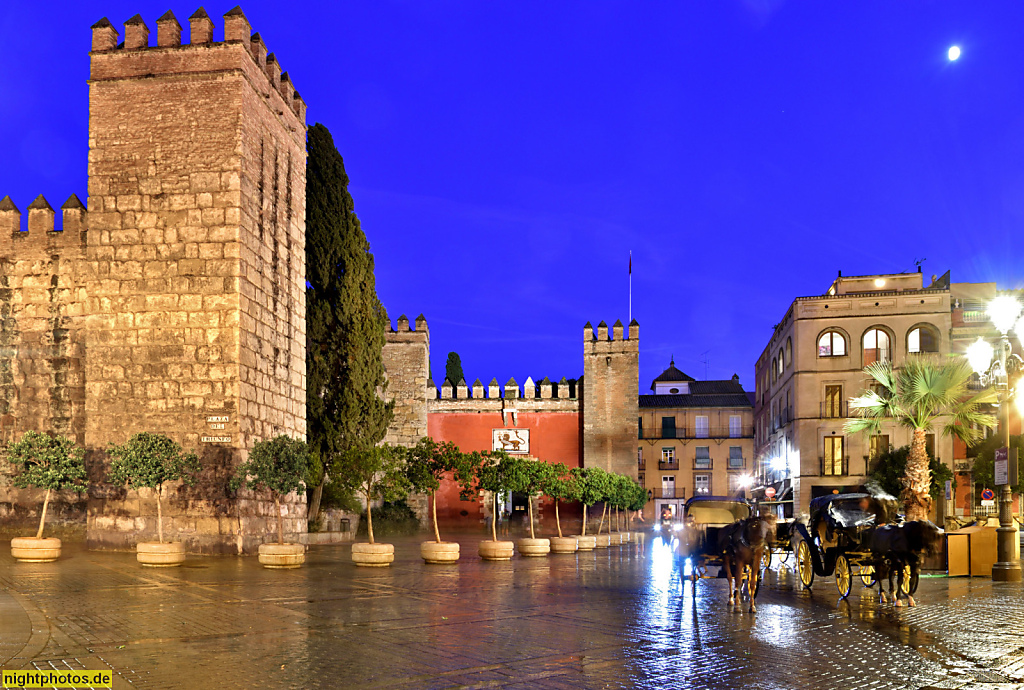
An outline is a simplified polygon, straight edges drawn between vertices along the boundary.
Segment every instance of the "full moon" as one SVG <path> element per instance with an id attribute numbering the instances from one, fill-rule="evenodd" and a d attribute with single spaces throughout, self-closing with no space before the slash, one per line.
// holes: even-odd
<path id="1" fill-rule="evenodd" d="M 948 59 L 951 61 L 956 61 L 960 57 L 961 51 L 959 46 L 955 46 L 950 47 L 948 51 Z"/>

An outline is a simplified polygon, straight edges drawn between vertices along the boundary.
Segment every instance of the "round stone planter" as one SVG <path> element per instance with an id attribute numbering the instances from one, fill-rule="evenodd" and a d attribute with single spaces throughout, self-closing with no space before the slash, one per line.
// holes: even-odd
<path id="1" fill-rule="evenodd" d="M 452 542 L 439 542 L 430 541 L 421 543 L 421 556 L 427 564 L 453 564 L 458 562 L 460 554 L 460 544 Z"/>
<path id="2" fill-rule="evenodd" d="M 185 560 L 185 552 L 183 542 L 170 542 L 166 543 L 156 542 L 139 542 L 137 546 L 137 561 L 141 564 L 148 567 L 173 567 L 181 565 Z"/>
<path id="3" fill-rule="evenodd" d="M 578 548 L 578 541 L 577 537 L 552 537 L 550 540 L 550 549 L 552 553 L 561 554 L 568 554 L 575 553 Z"/>
<path id="4" fill-rule="evenodd" d="M 546 538 L 523 538 L 518 540 L 517 547 L 521 556 L 528 557 L 546 556 L 551 552 L 550 540 Z"/>
<path id="5" fill-rule="evenodd" d="M 515 543 L 511 541 L 500 541 L 486 540 L 480 542 L 478 552 L 480 557 L 485 560 L 498 561 L 502 561 L 511 560 L 514 554 L 515 547 Z"/>
<path id="6" fill-rule="evenodd" d="M 608 548 L 611 542 L 611 538 L 609 534 L 601 534 L 596 536 L 596 548 Z"/>
<path id="7" fill-rule="evenodd" d="M 622 543 L 625 544 L 631 543 L 631 539 L 632 535 L 629 531 L 620 533 Z"/>
<path id="8" fill-rule="evenodd" d="M 45 538 L 24 537 L 20 538 L 13 538 L 11 542 L 11 555 L 20 562 L 51 562 L 57 560 L 61 554 L 61 540 L 57 538 Z"/>
<path id="9" fill-rule="evenodd" d="M 623 541 L 621 533 L 615 532 L 617 533 L 609 533 L 609 546 L 619 546 Z"/>
<path id="10" fill-rule="evenodd" d="M 356 566 L 371 567 L 385 567 L 390 566 L 394 559 L 394 547 L 392 544 L 380 543 L 373 544 L 365 543 L 354 543 L 352 546 L 352 561 Z"/>
<path id="11" fill-rule="evenodd" d="M 266 568 L 282 569 L 287 568 L 297 568 L 304 564 L 305 558 L 305 545 L 298 543 L 287 543 L 283 544 L 271 543 L 259 545 L 258 558 L 259 562 Z"/>
<path id="12" fill-rule="evenodd" d="M 596 536 L 593 535 L 577 536 L 578 548 L 579 551 L 590 551 L 596 549 Z"/>

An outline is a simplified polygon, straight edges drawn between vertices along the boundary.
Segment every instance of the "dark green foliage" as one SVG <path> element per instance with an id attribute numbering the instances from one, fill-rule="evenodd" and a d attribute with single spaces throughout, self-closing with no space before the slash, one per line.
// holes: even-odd
<path id="1" fill-rule="evenodd" d="M 910 452 L 910 445 L 888 450 L 872 462 L 872 469 L 869 476 L 874 481 L 887 493 L 895 497 L 899 496 L 903 489 L 903 481 Z M 944 498 L 945 481 L 953 479 L 953 473 L 948 467 L 937 460 L 929 454 L 929 465 L 931 476 L 931 484 L 929 492 L 933 501 L 938 501 Z"/>
<path id="2" fill-rule="evenodd" d="M 404 498 L 391 502 L 384 502 L 381 506 L 373 508 L 372 521 L 375 536 L 404 536 L 414 534 L 420 531 L 420 522 Z M 368 523 L 366 511 L 362 510 L 356 536 L 368 537 Z"/>
<path id="3" fill-rule="evenodd" d="M 306 442 L 280 434 L 274 439 L 257 442 L 251 450 L 247 461 L 239 465 L 235 476 L 231 481 L 231 488 L 235 490 L 244 485 L 254 490 L 270 490 L 277 498 L 302 488 L 306 477 L 309 454 Z"/>
<path id="4" fill-rule="evenodd" d="M 576 477 L 571 475 L 567 467 L 562 462 L 550 466 L 551 470 L 543 479 L 540 490 L 545 495 L 555 500 L 566 502 L 580 501 L 580 484 Z"/>
<path id="5" fill-rule="evenodd" d="M 460 356 L 455 352 L 449 352 L 447 358 L 445 372 L 445 378 L 450 381 L 453 387 L 458 385 L 464 378 L 464 374 Z"/>
<path id="6" fill-rule="evenodd" d="M 628 510 L 638 511 L 642 510 L 648 501 L 648 496 L 646 491 L 643 486 L 636 482 L 633 482 L 633 486 L 630 492 L 629 502 L 627 506 Z"/>
<path id="7" fill-rule="evenodd" d="M 406 467 L 407 448 L 386 444 L 365 448 L 354 448 L 346 451 L 337 457 L 331 467 L 331 473 L 335 481 L 339 481 L 362 496 L 368 506 L 376 501 L 393 502 L 406 497 L 411 487 Z M 371 512 L 368 527 L 369 542 L 374 544 L 374 535 Z"/>
<path id="8" fill-rule="evenodd" d="M 442 478 L 448 473 L 452 473 L 454 479 L 461 484 L 466 480 L 465 474 L 469 469 L 463 455 L 457 446 L 449 442 L 438 443 L 429 437 L 423 437 L 408 453 L 406 460 L 406 474 L 412 489 L 432 493 L 438 489 Z"/>
<path id="9" fill-rule="evenodd" d="M 611 475 L 600 468 L 594 467 L 590 468 L 572 468 L 571 473 L 572 477 L 578 482 L 580 494 L 579 500 L 587 506 L 606 500 L 611 490 Z"/>
<path id="10" fill-rule="evenodd" d="M 15 475 L 12 483 L 19 488 L 32 487 L 53 490 L 71 489 L 80 493 L 86 491 L 88 487 L 87 477 L 84 465 L 84 450 L 75 446 L 71 440 L 61 436 L 54 436 L 29 430 L 20 440 L 9 445 L 7 449 L 7 460 L 14 465 Z"/>
<path id="11" fill-rule="evenodd" d="M 347 487 L 341 482 L 328 481 L 324 483 L 321 503 L 321 507 L 325 509 L 338 509 L 353 513 L 358 513 L 362 510 L 362 506 L 354 492 L 351 488 Z"/>
<path id="12" fill-rule="evenodd" d="M 132 489 L 147 488 L 155 488 L 159 490 L 164 482 L 180 480 L 191 487 L 195 481 L 195 475 L 202 469 L 195 453 L 185 453 L 179 444 L 166 436 L 147 432 L 141 432 L 134 435 L 124 444 L 110 444 L 108 452 L 112 459 L 107 481 L 117 485 L 127 485 Z"/>
<path id="13" fill-rule="evenodd" d="M 1002 433 L 990 437 L 977 445 L 971 448 L 969 455 L 977 455 L 972 468 L 972 478 L 979 493 L 984 488 L 995 489 L 994 464 L 995 450 L 1005 446 L 1005 437 Z M 1011 436 L 1009 448 L 1018 448 L 1018 479 L 1024 474 L 1020 468 L 1022 436 Z M 1018 484 L 1011 487 L 1012 493 L 1020 493 L 1024 485 Z"/>
<path id="14" fill-rule="evenodd" d="M 306 199 L 307 355 L 307 417 L 314 486 L 319 485 L 325 471 L 342 454 L 355 449 L 371 448 L 383 439 L 392 416 L 393 403 L 386 403 L 378 394 L 386 385 L 381 355 L 385 340 L 386 313 L 375 292 L 374 261 L 346 186 L 349 181 L 342 159 L 327 128 L 318 123 L 309 129 Z"/>

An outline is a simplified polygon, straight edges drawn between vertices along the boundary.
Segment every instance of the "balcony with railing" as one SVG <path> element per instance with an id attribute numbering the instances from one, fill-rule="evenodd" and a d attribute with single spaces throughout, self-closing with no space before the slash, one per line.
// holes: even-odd
<path id="1" fill-rule="evenodd" d="M 845 400 L 837 401 L 824 401 L 820 403 L 819 417 L 822 419 L 836 419 L 848 417 L 848 402 Z"/>
<path id="2" fill-rule="evenodd" d="M 662 471 L 673 470 L 679 470 L 679 465 L 678 460 L 674 459 L 672 460 L 659 460 L 658 465 L 658 469 Z"/>
<path id="3" fill-rule="evenodd" d="M 732 470 L 741 470 L 746 469 L 747 465 L 747 460 L 742 457 L 729 457 L 727 461 L 727 469 Z"/>
<path id="4" fill-rule="evenodd" d="M 754 425 L 731 426 L 693 428 L 683 427 L 656 429 L 640 428 L 639 433 L 639 439 L 644 440 L 698 439 L 709 438 L 713 439 L 726 438 L 754 438 Z"/>
<path id="5" fill-rule="evenodd" d="M 845 476 L 849 474 L 849 455 L 842 457 L 841 464 L 841 469 L 837 464 L 834 459 L 830 459 L 826 464 L 826 458 L 819 455 L 819 470 L 821 476 Z M 835 471 L 840 469 L 841 471 Z"/>
<path id="6" fill-rule="evenodd" d="M 709 457 L 696 457 L 695 455 L 694 460 L 693 469 L 698 470 L 711 470 L 713 467 L 713 460 Z"/>
<path id="7" fill-rule="evenodd" d="M 685 488 L 680 487 L 680 488 L 661 487 L 651 489 L 653 498 L 672 499 L 685 499 Z"/>

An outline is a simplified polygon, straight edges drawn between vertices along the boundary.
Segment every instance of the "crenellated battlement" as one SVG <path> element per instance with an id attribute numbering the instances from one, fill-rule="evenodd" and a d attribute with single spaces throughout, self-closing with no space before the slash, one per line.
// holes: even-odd
<path id="1" fill-rule="evenodd" d="M 243 11 L 237 6 L 223 16 L 224 41 L 214 41 L 214 24 L 202 6 L 189 18 L 189 43 L 183 43 L 182 26 L 172 11 L 168 11 L 156 20 L 156 45 L 151 45 L 150 29 L 141 15 L 137 14 L 124 22 L 124 41 L 119 43 L 119 32 L 105 16 L 92 26 L 92 59 L 91 77 L 93 81 L 115 79 L 166 76 L 200 71 L 211 72 L 239 69 L 252 73 L 254 85 L 268 99 L 276 93 L 272 107 L 282 115 L 288 111 L 305 127 L 306 105 L 273 53 L 268 54 L 267 46 L 259 33 L 254 33 Z M 202 60 L 194 59 L 194 51 L 207 51 Z M 238 56 L 243 53 L 247 56 L 248 65 L 238 63 Z M 189 54 L 189 60 L 174 57 L 176 53 Z"/>
<path id="2" fill-rule="evenodd" d="M 445 378 L 438 390 L 433 381 L 429 381 L 427 395 L 429 400 L 572 400 L 579 399 L 582 390 L 582 380 L 569 381 L 564 376 L 556 383 L 552 383 L 548 377 L 544 377 L 539 383 L 528 376 L 521 387 L 514 377 L 510 378 L 502 388 L 495 376 L 486 387 L 480 379 L 476 379 L 471 388 L 464 379 L 455 384 Z"/>
<path id="3" fill-rule="evenodd" d="M 85 207 L 76 195 L 72 194 L 61 208 L 61 223 L 58 228 L 55 221 L 57 214 L 45 197 L 41 194 L 27 206 L 27 213 L 23 214 L 8 195 L 0 199 L 0 256 L 10 255 L 18 258 L 19 252 L 37 246 L 45 247 L 49 250 L 65 246 L 81 247 L 86 245 L 87 212 Z"/>

